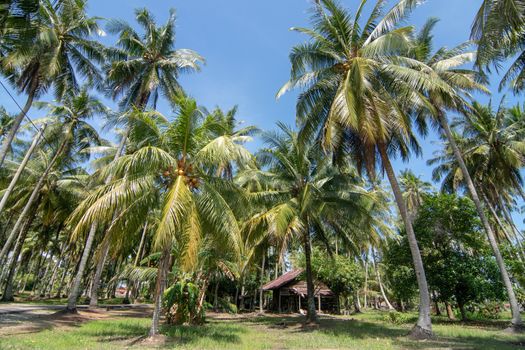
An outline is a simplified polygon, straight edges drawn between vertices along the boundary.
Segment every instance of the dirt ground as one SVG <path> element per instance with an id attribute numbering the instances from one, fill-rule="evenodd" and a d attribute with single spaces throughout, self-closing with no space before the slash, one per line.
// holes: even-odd
<path id="1" fill-rule="evenodd" d="M 128 317 L 151 317 L 151 310 L 148 308 L 107 310 L 103 308 L 97 309 L 86 309 L 80 310 L 76 313 L 66 313 L 61 311 L 51 310 L 33 310 L 26 312 L 21 312 L 0 315 L 0 336 L 5 336 L 21 334 L 33 333 L 48 329 L 75 327 L 84 322 L 95 320 Z"/>

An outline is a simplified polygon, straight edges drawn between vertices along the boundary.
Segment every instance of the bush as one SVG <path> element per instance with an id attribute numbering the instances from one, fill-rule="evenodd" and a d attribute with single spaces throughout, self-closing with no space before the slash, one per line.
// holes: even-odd
<path id="1" fill-rule="evenodd" d="M 479 304 L 478 304 L 476 308 L 479 316 L 480 317 L 484 319 L 499 319 L 501 316 L 501 312 L 503 308 L 501 304 L 497 302 L 491 301 L 492 302 L 487 302 Z"/>
<path id="2" fill-rule="evenodd" d="M 397 325 L 407 323 L 411 321 L 410 319 L 410 315 L 406 314 L 396 311 L 390 311 L 388 314 L 383 317 L 384 322 L 389 322 Z"/>
<path id="3" fill-rule="evenodd" d="M 221 298 L 219 298 L 219 308 L 225 312 L 232 314 L 236 314 L 238 313 L 238 309 L 236 305 L 232 303 L 229 302 L 229 300 Z"/>
<path id="4" fill-rule="evenodd" d="M 205 319 L 205 307 L 199 308 L 198 304 L 199 290 L 198 286 L 192 282 L 180 281 L 174 285 L 167 289 L 164 294 L 164 307 L 166 311 L 166 319 L 168 324 L 182 325 L 186 323 L 195 324 L 202 324 Z"/>

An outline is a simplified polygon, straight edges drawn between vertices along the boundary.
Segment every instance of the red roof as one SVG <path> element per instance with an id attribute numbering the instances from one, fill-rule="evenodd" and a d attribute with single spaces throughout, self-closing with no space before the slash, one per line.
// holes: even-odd
<path id="1" fill-rule="evenodd" d="M 303 271 L 302 269 L 296 269 L 298 270 L 293 270 L 286 273 L 274 280 L 269 282 L 263 286 L 263 290 L 270 290 L 277 289 L 289 283 L 297 278 Z"/>

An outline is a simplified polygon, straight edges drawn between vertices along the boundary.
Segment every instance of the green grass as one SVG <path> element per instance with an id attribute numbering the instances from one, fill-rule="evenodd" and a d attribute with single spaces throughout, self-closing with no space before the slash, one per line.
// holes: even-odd
<path id="1" fill-rule="evenodd" d="M 434 329 L 438 338 L 432 341 L 418 342 L 409 340 L 406 335 L 414 320 L 409 317 L 404 324 L 395 325 L 385 321 L 385 313 L 369 312 L 364 314 L 347 317 L 323 318 L 318 329 L 303 329 L 298 317 L 255 317 L 244 319 L 210 319 L 208 323 L 200 327 L 164 327 L 162 331 L 167 337 L 167 343 L 161 348 L 170 349 L 310 349 L 421 349 L 485 349 L 489 350 L 522 349 L 525 341 L 525 336 L 508 335 L 500 330 L 505 326 L 505 321 L 479 322 L 467 323 L 449 322 L 442 318 L 434 318 Z M 119 318 L 86 322 L 75 327 L 48 329 L 36 333 L 22 334 L 0 338 L 0 349 L 73 349 L 141 349 L 152 348 L 135 341 L 147 334 L 151 320 L 146 318 Z"/>
<path id="2" fill-rule="evenodd" d="M 42 305 L 67 305 L 67 298 L 31 298 L 29 293 L 25 292 L 16 297 L 15 298 L 14 302 L 6 302 L 9 303 L 33 304 Z M 124 299 L 126 298 L 110 298 L 108 299 L 100 299 L 99 302 L 100 306 L 107 305 L 116 305 L 125 304 Z M 89 299 L 85 298 L 81 298 L 78 302 L 79 305 L 85 305 L 89 304 Z M 0 302 L 0 305 L 7 303 L 5 302 Z"/>

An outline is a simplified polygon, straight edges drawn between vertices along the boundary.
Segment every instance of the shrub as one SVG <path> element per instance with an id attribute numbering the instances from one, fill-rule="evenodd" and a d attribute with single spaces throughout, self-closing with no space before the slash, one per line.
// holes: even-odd
<path id="1" fill-rule="evenodd" d="M 198 305 L 199 289 L 197 285 L 191 282 L 179 281 L 174 285 L 167 289 L 164 295 L 164 301 L 163 303 L 166 310 L 166 319 L 168 324 L 174 324 L 179 325 L 187 323 L 196 324 L 203 324 L 205 317 L 205 308 L 203 307 L 199 309 Z"/>
<path id="2" fill-rule="evenodd" d="M 388 314 L 383 317 L 384 322 L 389 322 L 396 325 L 403 324 L 409 322 L 410 322 L 410 315 L 405 314 L 397 311 L 389 311 Z"/>
<path id="3" fill-rule="evenodd" d="M 484 319 L 499 319 L 501 316 L 502 306 L 500 303 L 493 301 L 489 301 L 491 302 L 485 302 L 477 305 L 476 309 L 477 309 L 479 317 L 483 318 Z"/>
<path id="4" fill-rule="evenodd" d="M 236 305 L 232 303 L 229 302 L 229 300 L 221 298 L 219 298 L 219 307 L 225 312 L 232 314 L 236 314 L 238 313 L 238 309 Z"/>

